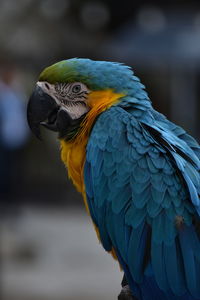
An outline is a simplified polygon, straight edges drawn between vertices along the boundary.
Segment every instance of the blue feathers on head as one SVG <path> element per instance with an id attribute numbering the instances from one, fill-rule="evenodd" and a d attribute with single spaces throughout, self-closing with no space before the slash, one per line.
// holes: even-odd
<path id="1" fill-rule="evenodd" d="M 130 67 L 125 65 L 121 63 L 105 61 L 94 61 L 89 59 L 79 58 L 75 58 L 66 60 L 67 65 L 73 66 L 76 70 L 79 75 L 80 79 L 86 83 L 90 89 L 95 90 L 99 90 L 112 89 L 118 93 L 123 93 L 125 96 L 119 105 L 128 106 L 134 104 L 141 105 L 145 107 L 151 107 L 151 103 L 149 98 L 145 90 L 145 86 L 141 83 L 139 77 L 135 76 L 133 71 Z"/>

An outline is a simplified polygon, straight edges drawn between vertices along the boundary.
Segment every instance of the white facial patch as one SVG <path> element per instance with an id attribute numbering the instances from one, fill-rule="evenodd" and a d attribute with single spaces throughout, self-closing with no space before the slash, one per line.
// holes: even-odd
<path id="1" fill-rule="evenodd" d="M 72 119 L 77 119 L 89 111 L 89 108 L 86 103 L 87 97 L 90 91 L 85 84 L 81 83 L 82 82 L 65 83 L 61 83 L 51 84 L 47 82 L 37 82 L 37 84 L 44 92 L 48 94 L 55 100 L 58 105 L 70 115 Z"/>
<path id="2" fill-rule="evenodd" d="M 84 106 L 79 105 L 76 107 L 72 107 L 63 105 L 62 108 L 63 106 L 63 110 L 64 110 L 70 115 L 72 119 L 77 119 L 81 117 L 83 115 L 89 111 L 89 108 L 87 106 L 83 107 Z"/>

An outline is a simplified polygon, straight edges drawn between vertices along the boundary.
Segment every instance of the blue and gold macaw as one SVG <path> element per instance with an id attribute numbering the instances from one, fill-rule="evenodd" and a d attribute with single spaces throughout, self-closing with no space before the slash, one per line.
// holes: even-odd
<path id="1" fill-rule="evenodd" d="M 83 196 L 86 207 L 93 221 L 98 237 L 106 251 L 110 252 L 119 262 L 124 272 L 123 287 L 119 299 L 157 300 L 191 300 L 200 299 L 200 172 L 200 147 L 197 142 L 180 127 L 169 121 L 165 116 L 154 110 L 143 85 L 130 68 L 122 64 L 109 62 L 75 58 L 59 62 L 45 69 L 41 74 L 28 104 L 28 122 L 33 132 L 40 138 L 40 125 L 58 132 L 61 145 L 61 157 L 68 170 L 69 176 L 78 190 Z"/>

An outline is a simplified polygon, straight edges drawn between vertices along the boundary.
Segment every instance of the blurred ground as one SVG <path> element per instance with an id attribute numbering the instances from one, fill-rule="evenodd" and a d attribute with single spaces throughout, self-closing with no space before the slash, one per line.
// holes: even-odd
<path id="1" fill-rule="evenodd" d="M 1 241 L 1 256 L 3 260 L 3 272 L 1 276 L 3 290 L 2 291 L 2 300 L 57 300 L 94 299 L 98 300 L 103 299 L 107 299 L 112 300 L 117 299 L 117 294 L 120 290 L 120 286 L 122 274 L 119 270 L 118 264 L 106 253 L 98 242 L 92 225 L 90 219 L 85 212 L 79 209 L 61 210 L 41 209 L 26 207 L 19 212 L 18 216 L 1 220 L 2 224 Z"/>

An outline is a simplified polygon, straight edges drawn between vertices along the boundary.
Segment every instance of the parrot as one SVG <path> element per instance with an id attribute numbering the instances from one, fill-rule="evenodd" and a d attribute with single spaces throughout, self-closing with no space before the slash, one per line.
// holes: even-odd
<path id="1" fill-rule="evenodd" d="M 32 132 L 41 140 L 41 126 L 57 133 L 60 144 L 61 158 L 76 189 L 82 194 L 86 209 L 92 220 L 98 238 L 102 247 L 116 259 L 123 273 L 122 287 L 118 299 L 123 300 L 196 300 L 200 298 L 200 147 L 197 141 L 182 128 L 154 109 L 145 87 L 130 66 L 121 63 L 83 58 L 69 58 L 46 67 L 41 73 L 30 97 L 27 108 L 27 120 Z"/>

